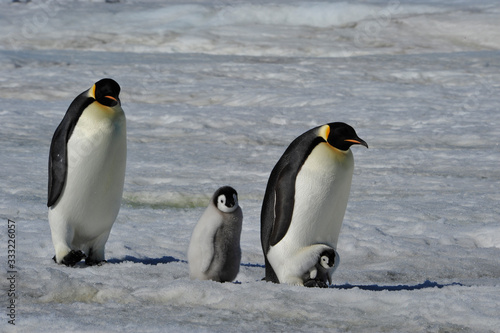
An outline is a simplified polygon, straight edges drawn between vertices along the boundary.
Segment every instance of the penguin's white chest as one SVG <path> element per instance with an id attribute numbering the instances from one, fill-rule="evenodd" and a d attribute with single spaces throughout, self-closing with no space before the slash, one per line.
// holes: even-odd
<path id="1" fill-rule="evenodd" d="M 74 227 L 76 233 L 82 241 L 110 229 L 118 213 L 123 189 L 126 160 L 126 125 L 124 113 L 120 107 L 108 108 L 94 102 L 81 115 L 67 144 L 68 169 L 66 183 L 59 202 L 51 209 L 63 215 L 65 221 Z"/>
<path id="2" fill-rule="evenodd" d="M 285 236 L 275 247 L 283 247 L 284 252 L 294 251 L 307 246 L 320 243 L 336 248 L 337 243 L 349 196 L 354 164 L 352 151 L 343 152 L 336 150 L 324 142 L 315 147 L 303 165 L 296 178 L 294 208 L 290 226 Z"/>

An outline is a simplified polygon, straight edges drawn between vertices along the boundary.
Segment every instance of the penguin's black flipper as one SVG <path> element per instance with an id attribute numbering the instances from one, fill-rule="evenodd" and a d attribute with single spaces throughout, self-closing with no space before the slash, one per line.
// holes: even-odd
<path id="1" fill-rule="evenodd" d="M 294 202 L 295 192 L 295 183 L 296 173 L 293 168 L 288 165 L 281 171 L 276 185 L 275 198 L 275 206 L 274 211 L 275 215 L 272 232 L 269 239 L 269 245 L 274 246 L 284 237 L 288 230 L 291 222 L 293 211 L 295 200 Z"/>
<path id="2" fill-rule="evenodd" d="M 88 96 L 88 90 L 76 97 L 69 107 L 63 119 L 57 128 L 53 136 L 50 148 L 49 159 L 49 166 L 48 197 L 47 206 L 50 207 L 56 203 L 61 194 L 65 184 L 67 173 L 67 144 L 75 126 L 80 116 L 87 106 L 91 104 L 94 100 L 93 98 Z"/>

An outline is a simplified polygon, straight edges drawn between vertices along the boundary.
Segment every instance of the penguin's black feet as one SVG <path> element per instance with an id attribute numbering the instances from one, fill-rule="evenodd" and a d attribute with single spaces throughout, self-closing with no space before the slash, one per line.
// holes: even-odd
<path id="1" fill-rule="evenodd" d="M 325 282 L 320 280 L 310 279 L 304 282 L 304 284 L 305 287 L 314 288 L 312 287 L 323 288 L 328 288 L 328 284 Z"/>
<path id="2" fill-rule="evenodd" d="M 105 260 L 98 260 L 92 259 L 89 257 L 87 257 L 85 261 L 85 264 L 89 266 L 101 266 L 108 261 Z"/>
<path id="3" fill-rule="evenodd" d="M 105 262 L 106 264 L 106 260 L 102 259 L 103 260 L 95 259 L 94 256 L 94 252 L 93 248 L 90 248 L 88 254 L 87 258 L 86 256 L 85 264 L 89 266 L 102 266 Z"/>
<path id="4" fill-rule="evenodd" d="M 304 286 L 309 288 L 318 287 L 317 282 L 317 281 L 313 279 L 310 279 L 304 282 Z"/>
<path id="5" fill-rule="evenodd" d="M 317 280 L 316 283 L 317 281 L 317 287 L 322 288 L 327 288 L 329 287 L 328 283 L 325 283 L 327 282 Z"/>
<path id="6" fill-rule="evenodd" d="M 64 257 L 61 263 L 67 266 L 73 266 L 77 263 L 81 261 L 82 259 L 86 257 L 86 256 L 82 251 L 78 250 L 79 251 L 72 250 Z M 54 259 L 55 261 L 55 256 Z"/>

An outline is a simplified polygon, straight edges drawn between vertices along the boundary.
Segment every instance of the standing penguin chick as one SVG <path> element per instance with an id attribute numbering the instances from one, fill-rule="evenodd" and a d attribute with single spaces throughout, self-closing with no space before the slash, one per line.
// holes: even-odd
<path id="1" fill-rule="evenodd" d="M 188 251 L 188 259 L 191 279 L 208 280 L 212 280 L 220 282 L 226 282 L 233 281 L 238 275 L 241 258 L 240 240 L 243 216 L 242 211 L 238 204 L 237 192 L 231 187 L 225 186 L 218 189 L 212 197 L 209 204 L 194 229 L 192 234 Z"/>
<path id="2" fill-rule="evenodd" d="M 314 265 L 325 246 L 336 249 L 338 239 L 349 195 L 354 165 L 353 157 L 350 147 L 356 143 L 368 147 L 367 143 L 358 137 L 354 129 L 345 123 L 335 122 L 316 127 L 302 134 L 291 143 L 273 169 L 268 182 L 261 212 L 261 242 L 265 258 L 266 281 L 303 285 L 303 273 Z"/>
<path id="3" fill-rule="evenodd" d="M 102 79 L 94 84 L 91 88 L 77 96 L 71 104 L 53 136 L 50 148 L 49 165 L 48 200 L 47 205 L 49 209 L 48 216 L 55 253 L 54 261 L 71 267 L 85 257 L 86 264 L 91 265 L 103 262 L 105 245 L 119 210 L 123 190 L 126 160 L 126 119 L 119 100 L 120 86 L 113 79 Z"/>

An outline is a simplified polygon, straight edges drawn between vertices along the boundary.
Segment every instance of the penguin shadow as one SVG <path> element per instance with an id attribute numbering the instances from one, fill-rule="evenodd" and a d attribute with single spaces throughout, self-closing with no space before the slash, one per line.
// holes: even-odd
<path id="1" fill-rule="evenodd" d="M 264 264 L 260 264 L 246 263 L 241 263 L 240 266 L 246 267 L 250 267 L 265 268 L 265 265 Z"/>
<path id="2" fill-rule="evenodd" d="M 394 285 L 396 286 L 388 285 L 353 285 L 349 284 L 337 285 L 332 285 L 328 288 L 335 289 L 351 289 L 358 288 L 362 290 L 377 291 L 411 291 L 432 288 L 442 288 L 448 286 L 464 286 L 463 284 L 456 282 L 445 284 L 441 284 L 428 280 L 427 280 L 422 283 L 414 285 Z"/>
<path id="3" fill-rule="evenodd" d="M 175 262 L 187 263 L 187 261 L 175 258 L 171 256 L 164 256 L 160 258 L 149 258 L 147 257 L 143 258 L 139 258 L 132 256 L 128 255 L 121 259 L 117 259 L 117 258 L 107 260 L 107 263 L 114 264 L 119 264 L 125 262 L 140 263 L 146 265 L 151 265 L 166 264 L 170 263 Z"/>

